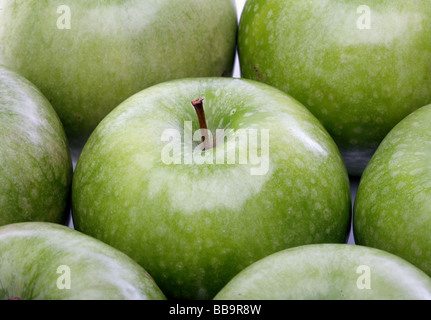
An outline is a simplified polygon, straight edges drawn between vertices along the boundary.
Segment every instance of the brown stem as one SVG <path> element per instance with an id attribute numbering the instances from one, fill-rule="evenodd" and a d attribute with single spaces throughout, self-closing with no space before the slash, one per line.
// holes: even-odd
<path id="1" fill-rule="evenodd" d="M 198 118 L 202 136 L 202 140 L 204 144 L 204 151 L 212 149 L 214 144 L 210 141 L 208 131 L 205 114 L 203 104 L 203 100 L 205 99 L 196 99 L 192 101 L 192 104 L 195 109 Z"/>

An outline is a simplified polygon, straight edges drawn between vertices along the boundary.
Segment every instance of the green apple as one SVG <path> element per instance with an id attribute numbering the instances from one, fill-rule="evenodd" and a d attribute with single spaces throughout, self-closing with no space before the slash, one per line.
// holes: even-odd
<path id="1" fill-rule="evenodd" d="M 431 104 L 418 110 L 403 120 L 392 130 L 379 147 L 366 169 L 359 185 L 354 208 L 354 231 L 356 243 L 382 249 L 397 254 L 423 270 L 431 277 L 431 240 L 430 236 L 431 222 Z"/>
<path id="2" fill-rule="evenodd" d="M 413 1 L 395 0 L 391 1 L 331 0 L 327 1 L 313 0 L 298 1 L 294 0 L 247 0 L 242 14 L 239 29 L 238 46 L 242 77 L 263 81 L 288 93 L 307 107 L 324 125 L 339 147 L 351 175 L 360 175 L 381 141 L 396 124 L 413 111 L 431 102 L 431 6 L 429 1 Z"/>
<path id="3" fill-rule="evenodd" d="M 316 118 L 303 106 L 279 90 L 256 81 L 230 78 L 197 78 L 171 81 L 151 87 L 131 97 L 110 113 L 95 130 L 84 148 L 76 168 L 72 188 L 73 221 L 76 228 L 123 251 L 141 264 L 153 277 L 168 297 L 186 299 L 210 299 L 237 273 L 251 263 L 267 255 L 289 247 L 310 243 L 345 242 L 350 228 L 351 200 L 347 171 L 334 141 Z"/>
<path id="4" fill-rule="evenodd" d="M 1 256 L 0 271 L 0 300 L 9 299 L 34 300 L 165 300 L 166 298 L 157 285 L 147 272 L 134 261 L 123 253 L 98 240 L 94 239 L 68 227 L 57 224 L 42 222 L 29 222 L 6 225 L 0 228 L 0 252 Z"/>
<path id="5" fill-rule="evenodd" d="M 215 300 L 431 300 L 431 278 L 421 270 L 399 257 L 381 250 L 356 245 L 338 244 L 318 244 L 297 247 L 281 251 L 264 258 L 243 270 L 237 275 L 216 295 Z"/>
<path id="6" fill-rule="evenodd" d="M 14 69 L 37 85 L 50 101 L 62 120 L 72 147 L 79 149 L 102 118 L 121 102 L 133 94 L 151 85 L 171 79 L 196 76 L 221 76 L 232 72 L 236 46 L 237 24 L 236 8 L 232 0 L 198 0 L 92 1 L 78 0 L 66 2 L 62 0 L 28 0 L 24 1 L 0 0 L 0 62 Z"/>
<path id="7" fill-rule="evenodd" d="M 69 217 L 70 193 L 72 177 L 72 163 L 67 139 L 61 121 L 48 101 L 34 85 L 16 73 L 0 66 L 0 225 L 17 222 L 32 221 L 43 221 L 59 223 L 66 223 Z"/>

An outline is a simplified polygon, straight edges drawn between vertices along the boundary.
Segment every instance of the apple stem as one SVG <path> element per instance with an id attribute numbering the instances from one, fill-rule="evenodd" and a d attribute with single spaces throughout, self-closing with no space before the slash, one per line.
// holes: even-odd
<path id="1" fill-rule="evenodd" d="M 192 101 L 192 104 L 197 114 L 201 131 L 203 144 L 204 144 L 204 152 L 213 148 L 213 143 L 210 142 L 208 131 L 203 103 L 204 99 L 196 99 Z"/>

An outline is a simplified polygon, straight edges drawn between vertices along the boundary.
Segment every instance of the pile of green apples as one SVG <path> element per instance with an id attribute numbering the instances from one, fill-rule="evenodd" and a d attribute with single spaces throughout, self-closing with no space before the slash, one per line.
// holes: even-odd
<path id="1" fill-rule="evenodd" d="M 393 1 L 311 0 L 247 0 L 243 7 L 233 0 L 60 1 L 0 0 L 0 299 L 49 300 L 321 300 L 430 300 L 431 292 L 431 1 Z"/>

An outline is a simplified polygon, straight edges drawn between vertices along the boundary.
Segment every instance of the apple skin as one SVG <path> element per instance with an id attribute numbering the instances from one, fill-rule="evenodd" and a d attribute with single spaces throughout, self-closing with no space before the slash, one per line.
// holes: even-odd
<path id="1" fill-rule="evenodd" d="M 279 90 L 255 81 L 229 78 L 202 78 L 171 81 L 148 88 L 128 99 L 108 115 L 94 131 L 83 150 L 76 167 L 72 188 L 73 219 L 75 228 L 118 248 L 140 263 L 154 278 L 168 298 L 201 300 L 210 299 L 237 273 L 251 263 L 267 255 L 289 247 L 310 243 L 345 242 L 350 231 L 351 209 L 350 187 L 347 172 L 336 145 L 319 121 L 303 106 Z M 213 132 L 217 129 L 233 129 L 227 134 L 228 139 L 241 129 L 270 129 L 269 152 L 269 171 L 262 175 L 250 175 L 252 163 L 234 165 L 220 164 L 189 165 L 185 164 L 167 165 L 160 158 L 166 142 L 161 142 L 161 135 L 168 129 L 180 130 L 184 139 L 184 121 L 193 121 L 193 132 L 199 128 L 197 116 L 190 102 L 203 97 L 209 129 Z M 205 152 L 205 157 L 211 158 L 224 143 Z M 184 155 L 193 152 L 188 143 L 184 143 Z"/>
<path id="2" fill-rule="evenodd" d="M 24 78 L 0 65 L 0 226 L 10 223 L 30 221 L 43 221 L 59 223 L 67 223 L 70 216 L 70 195 L 72 176 L 72 162 L 67 139 L 61 121 L 48 101 L 34 85 Z"/>
<path id="3" fill-rule="evenodd" d="M 399 257 L 381 250 L 356 245 L 338 244 L 318 244 L 297 247 L 281 251 L 267 257 L 253 264 L 239 273 L 215 296 L 214 300 L 431 300 L 431 278 L 421 270 Z"/>
<path id="4" fill-rule="evenodd" d="M 397 254 L 423 270 L 431 277 L 431 240 L 430 236 L 431 218 L 431 104 L 416 111 L 403 120 L 392 130 L 379 147 L 366 169 L 359 186 L 354 207 L 354 231 L 356 243 L 382 249 Z"/>
<path id="5" fill-rule="evenodd" d="M 114 107 L 133 94 L 151 85 L 168 80 L 186 77 L 231 75 L 236 48 L 237 20 L 236 8 L 232 0 L 202 0 L 90 1 L 78 0 L 67 3 L 70 13 L 70 29 L 58 29 L 65 25 L 64 1 L 58 0 L 41 1 L 37 0 L 20 1 L 0 0 L 0 58 L 0 62 L 17 71 L 35 84 L 50 101 L 62 120 L 72 147 L 79 150 L 96 126 Z"/>
<path id="6" fill-rule="evenodd" d="M 96 239 L 90 237 L 68 227 L 57 224 L 42 222 L 15 223 L 0 228 L 0 249 L 2 262 L 0 266 L 0 300 L 18 298 L 22 300 L 165 300 L 166 298 L 149 274 L 133 260 L 121 252 Z M 58 268 L 63 266 L 67 267 L 69 273 L 64 270 Z M 70 288 L 62 287 L 67 284 L 68 277 Z"/>
<path id="7" fill-rule="evenodd" d="M 307 107 L 320 120 L 339 146 L 349 172 L 353 176 L 360 176 L 381 141 L 398 122 L 417 109 L 431 103 L 431 29 L 431 7 L 428 1 L 405 1 L 401 0 L 372 2 L 358 0 L 330 1 L 316 1 L 276 0 L 272 1 L 248 0 L 242 13 L 239 27 L 238 46 L 242 77 L 261 81 L 276 87 L 288 93 Z M 368 5 L 371 15 L 371 29 L 364 29 L 361 25 L 364 11 L 357 11 L 364 5 Z"/>

